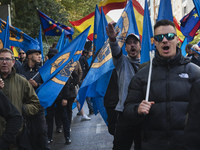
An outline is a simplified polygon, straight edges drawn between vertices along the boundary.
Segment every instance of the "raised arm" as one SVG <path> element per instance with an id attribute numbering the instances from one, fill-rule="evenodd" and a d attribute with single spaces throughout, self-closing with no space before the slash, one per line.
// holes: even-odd
<path id="1" fill-rule="evenodd" d="M 117 41 L 116 40 L 117 34 L 118 36 L 119 31 L 116 32 L 112 24 L 110 22 L 106 28 L 106 31 L 110 41 L 113 42 Z"/>

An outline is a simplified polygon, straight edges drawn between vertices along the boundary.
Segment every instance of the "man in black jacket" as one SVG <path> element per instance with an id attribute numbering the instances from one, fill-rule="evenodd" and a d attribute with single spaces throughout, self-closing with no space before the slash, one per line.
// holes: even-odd
<path id="1" fill-rule="evenodd" d="M 79 85 L 79 87 L 80 87 L 89 70 L 89 66 L 87 60 L 88 50 L 84 49 L 86 50 L 83 50 L 82 54 L 79 60 L 83 73 L 81 81 Z M 86 101 L 88 106 L 90 116 L 92 114 L 94 114 L 93 105 L 92 100 L 91 102 L 91 97 L 86 97 Z"/>
<path id="2" fill-rule="evenodd" d="M 157 50 L 153 62 L 149 100 L 150 101 L 145 101 L 149 68 L 149 64 L 137 72 L 137 74 L 133 77 L 129 87 L 128 94 L 126 100 L 124 104 L 124 116 L 135 122 L 135 124 L 139 124 L 142 128 L 141 140 L 141 150 L 171 150 L 171 147 L 175 145 L 180 141 L 180 137 L 183 136 L 185 125 L 187 110 L 190 99 L 190 93 L 191 87 L 193 82 L 197 81 L 200 77 L 200 68 L 192 63 L 186 58 L 183 57 L 181 53 L 181 49 L 177 47 L 179 41 L 176 33 L 176 29 L 174 23 L 168 20 L 161 20 L 156 23 L 154 27 L 154 42 Z"/>
<path id="3" fill-rule="evenodd" d="M 9 145 L 13 144 L 15 141 L 16 136 L 19 132 L 20 126 L 21 128 L 22 121 L 22 117 L 20 113 L 13 105 L 8 98 L 4 95 L 2 91 L 0 89 L 0 116 L 4 118 L 5 119 L 7 123 L 6 122 L 6 127 L 4 132 L 0 138 L 0 150 L 4 150 L 8 149 Z"/>
<path id="4" fill-rule="evenodd" d="M 40 68 L 39 64 L 41 60 L 41 50 L 31 49 L 26 52 L 27 62 L 21 66 L 16 69 L 16 72 L 24 76 L 26 76 L 25 77 L 33 87 L 36 90 L 43 82 L 43 81 L 38 71 L 39 67 Z M 33 148 L 36 150 L 41 150 L 45 149 L 46 150 L 50 149 L 48 144 L 47 129 L 46 121 L 44 113 L 44 108 L 41 107 L 40 111 L 35 115 L 31 117 L 28 118 L 31 125 L 31 139 L 33 144 Z"/>
<path id="5" fill-rule="evenodd" d="M 38 71 L 39 67 L 40 68 L 39 64 L 41 60 L 41 51 L 39 50 L 33 49 L 29 49 L 31 50 L 28 50 L 26 54 L 27 58 L 27 62 L 21 66 L 17 68 L 16 67 L 16 72 L 20 74 L 25 76 L 25 77 L 31 84 L 35 90 L 43 83 L 43 81 Z"/>

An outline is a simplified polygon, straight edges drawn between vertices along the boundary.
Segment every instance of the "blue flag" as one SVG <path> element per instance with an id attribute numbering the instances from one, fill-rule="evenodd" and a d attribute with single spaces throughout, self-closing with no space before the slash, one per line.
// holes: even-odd
<path id="1" fill-rule="evenodd" d="M 108 125 L 107 120 L 108 117 L 107 114 L 106 110 L 104 106 L 104 98 L 102 97 L 98 98 L 93 98 L 92 101 L 93 105 L 94 113 L 97 114 L 98 110 L 101 115 L 103 119 L 106 124 L 107 125 Z"/>
<path id="2" fill-rule="evenodd" d="M 60 51 L 60 52 L 44 64 L 39 70 L 39 72 L 44 82 L 36 91 L 37 94 L 40 101 L 40 104 L 45 108 L 46 108 L 52 105 L 55 100 L 65 84 L 73 71 L 81 55 L 85 42 L 87 38 L 90 27 L 88 27 L 88 28 L 72 41 L 65 50 Z"/>
<path id="3" fill-rule="evenodd" d="M 90 56 L 87 60 L 87 61 L 90 68 L 93 58 L 93 56 Z"/>
<path id="4" fill-rule="evenodd" d="M 99 49 L 103 47 L 104 43 L 108 38 L 106 31 L 106 27 L 108 24 L 108 23 L 106 19 L 105 15 L 103 11 L 103 7 L 101 7 L 101 16 L 99 22 L 98 28 L 97 37 L 96 49 L 95 54 L 97 53 Z"/>
<path id="5" fill-rule="evenodd" d="M 186 54 L 185 48 L 188 43 L 187 41 L 187 37 L 185 37 L 185 38 L 180 48 L 181 48 L 181 49 L 182 54 L 185 58 Z"/>
<path id="6" fill-rule="evenodd" d="M 10 46 L 14 46 L 19 47 L 25 51 L 25 52 L 30 49 L 39 49 L 39 42 L 29 36 L 19 29 L 10 25 L 9 27 L 10 32 L 9 43 Z M 4 20 L 0 19 L 0 39 L 2 36 L 2 34 L 5 28 L 6 24 L 6 22 Z"/>
<path id="7" fill-rule="evenodd" d="M 149 13 L 148 5 L 147 0 L 145 0 L 144 16 L 143 23 L 143 31 L 142 40 L 141 55 L 141 60 L 140 62 L 141 64 L 150 60 L 150 58 L 149 51 L 153 49 L 153 33 L 152 28 L 151 21 Z"/>
<path id="8" fill-rule="evenodd" d="M 2 36 L 0 35 L 1 36 L 0 39 L 2 40 L 3 44 L 3 48 L 9 48 L 10 44 L 9 46 L 9 39 L 10 35 L 9 30 L 9 16 L 7 17 L 7 21 L 6 26 L 4 31 L 3 29 Z"/>
<path id="9" fill-rule="evenodd" d="M 94 98 L 93 102 L 95 102 L 96 108 L 98 108 L 105 122 L 106 122 L 107 117 L 105 109 L 102 105 L 103 103 L 103 98 L 105 95 L 110 79 L 112 72 L 114 68 L 111 51 L 109 44 L 107 40 L 100 51 L 99 52 L 86 76 L 79 90 L 77 98 L 80 103 L 81 107 L 82 107 L 87 96 L 88 97 L 92 97 Z M 133 10 L 132 1 L 129 1 L 116 25 L 116 30 L 120 30 L 119 36 L 117 37 L 119 46 L 122 47 L 128 34 L 133 33 L 139 35 L 136 22 L 135 20 L 135 16 Z"/>
<path id="10" fill-rule="evenodd" d="M 69 39 L 67 38 L 65 38 L 64 48 L 65 47 L 69 44 Z"/>
<path id="11" fill-rule="evenodd" d="M 115 30 L 120 30 L 119 35 L 122 35 L 118 37 L 120 42 L 119 43 L 120 47 L 122 47 L 122 52 L 123 54 L 127 54 L 127 53 L 125 49 L 125 43 L 124 45 L 126 37 L 131 33 L 133 33 L 139 36 L 138 28 L 137 25 L 136 21 L 133 7 L 132 2 L 133 1 L 129 1 L 126 6 L 123 12 L 116 25 L 115 26 Z M 127 28 L 124 28 L 125 25 L 127 25 Z M 124 35 L 121 34 L 123 33 Z"/>
<path id="12" fill-rule="evenodd" d="M 95 11 L 94 24 L 94 30 L 93 37 L 94 35 L 93 40 L 93 41 L 95 53 L 96 55 L 96 51 L 99 49 L 96 49 L 97 40 L 98 28 L 100 20 L 101 14 L 100 14 L 98 6 L 96 5 Z"/>
<path id="13" fill-rule="evenodd" d="M 72 36 L 74 32 L 74 29 L 68 26 L 62 24 L 52 19 L 42 12 L 38 10 L 38 12 L 42 26 L 44 34 L 48 36 L 61 36 L 63 29 L 64 29 L 65 36 L 70 38 L 71 40 L 72 38 Z"/>
<path id="14" fill-rule="evenodd" d="M 173 16 L 172 9 L 171 0 L 160 0 L 159 10 L 158 14 L 157 21 L 165 19 L 167 19 L 173 22 Z"/>
<path id="15" fill-rule="evenodd" d="M 41 29 L 41 25 L 40 24 L 40 29 L 38 37 L 39 44 L 41 52 L 42 58 L 43 61 L 44 59 L 43 48 L 42 35 Z"/>
<path id="16" fill-rule="evenodd" d="M 64 41 L 65 37 L 64 39 L 65 35 L 64 31 L 63 31 L 57 44 L 55 48 L 58 49 L 59 53 L 64 47 Z"/>
<path id="17" fill-rule="evenodd" d="M 195 8 L 193 8 L 190 13 L 189 13 L 183 17 L 180 21 L 181 23 L 181 27 L 180 27 L 182 34 L 186 37 L 187 37 L 188 42 L 191 42 L 193 39 L 197 31 L 200 27 L 200 22 L 198 14 Z"/>
<path id="18" fill-rule="evenodd" d="M 193 0 L 193 2 L 195 6 L 199 17 L 200 17 L 200 4 L 199 0 Z"/>

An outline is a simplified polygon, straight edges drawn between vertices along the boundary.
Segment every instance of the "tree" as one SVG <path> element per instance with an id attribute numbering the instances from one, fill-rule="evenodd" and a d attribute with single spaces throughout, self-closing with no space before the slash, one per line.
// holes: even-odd
<path id="1" fill-rule="evenodd" d="M 72 21 L 76 21 L 83 18 L 91 13 L 95 11 L 95 8 L 97 4 L 99 4 L 100 1 L 103 1 L 101 0 L 61 0 L 61 3 L 65 8 L 67 12 L 68 16 L 68 20 Z M 73 38 L 74 38 L 79 34 L 81 33 L 75 29 L 75 34 L 74 32 Z M 70 24 L 69 26 L 71 26 Z"/>
<path id="2" fill-rule="evenodd" d="M 33 38 L 34 38 L 38 37 L 39 31 L 40 20 L 36 9 L 37 8 L 44 13 L 53 19 L 61 23 L 71 27 L 74 28 L 69 22 L 68 20 L 73 21 L 79 20 L 94 11 L 95 11 L 95 6 L 102 0 L 1 0 L 2 5 L 6 4 L 10 4 L 11 8 L 11 15 L 12 25 L 18 28 Z M 54 42 L 59 40 L 60 36 L 48 36 L 47 38 L 50 45 Z M 73 36 L 73 39 L 78 35 L 81 33 L 75 29 L 75 32 Z M 49 49 L 47 48 L 46 52 Z M 45 39 L 43 36 L 43 40 Z M 24 7 L 21 6 L 26 6 Z"/>
<path id="3" fill-rule="evenodd" d="M 12 1 L 2 0 L 1 4 L 10 4 L 11 6 L 11 15 L 12 25 L 18 28 L 23 31 L 27 34 L 33 38 L 34 38 L 38 37 L 40 21 L 39 18 L 36 8 L 37 8 L 46 14 L 53 19 L 64 24 L 66 24 L 68 19 L 65 17 L 68 16 L 66 11 L 64 7 L 58 2 L 54 0 L 18 0 Z M 56 40 L 60 37 L 49 37 L 50 41 L 53 41 L 55 38 Z M 22 7 L 22 5 L 26 6 L 27 7 Z"/>

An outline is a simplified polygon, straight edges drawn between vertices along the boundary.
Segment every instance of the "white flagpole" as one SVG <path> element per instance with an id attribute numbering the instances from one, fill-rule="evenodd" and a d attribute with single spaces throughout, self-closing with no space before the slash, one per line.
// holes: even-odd
<path id="1" fill-rule="evenodd" d="M 39 70 L 38 72 L 30 79 L 34 79 L 39 73 Z"/>
<path id="2" fill-rule="evenodd" d="M 150 54 L 150 64 L 148 78 L 147 87 L 146 96 L 145 100 L 148 101 L 149 100 L 149 96 L 150 84 L 151 80 L 152 68 L 152 62 L 154 57 L 155 51 L 153 50 L 149 52 Z"/>

